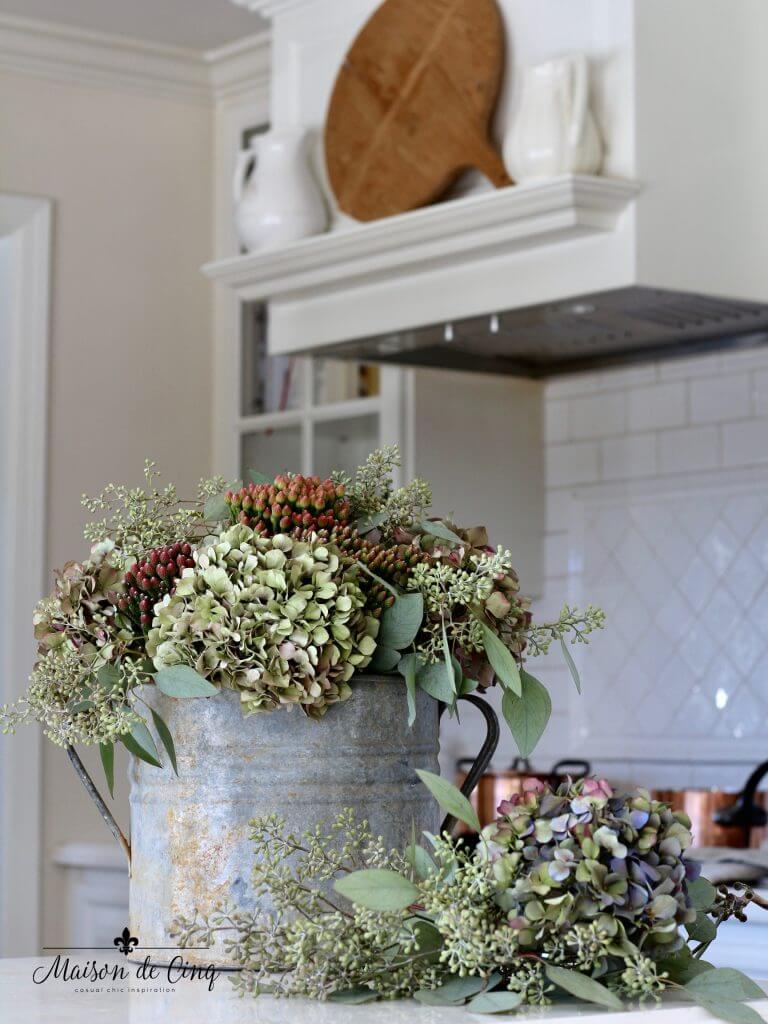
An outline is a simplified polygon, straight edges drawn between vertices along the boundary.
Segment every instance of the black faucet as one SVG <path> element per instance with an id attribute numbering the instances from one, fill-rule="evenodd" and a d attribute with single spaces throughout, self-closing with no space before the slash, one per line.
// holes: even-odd
<path id="1" fill-rule="evenodd" d="M 768 823 L 768 813 L 765 808 L 755 803 L 755 795 L 759 784 L 768 772 L 768 761 L 765 761 L 754 770 L 749 777 L 742 791 L 731 806 L 720 809 L 714 813 L 713 818 L 717 824 L 728 827 L 742 827 L 747 830 L 753 827 L 765 827 Z"/>

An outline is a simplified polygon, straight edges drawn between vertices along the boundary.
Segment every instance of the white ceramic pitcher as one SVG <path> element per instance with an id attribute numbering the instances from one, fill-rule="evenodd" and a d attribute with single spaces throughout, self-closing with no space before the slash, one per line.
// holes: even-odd
<path id="1" fill-rule="evenodd" d="M 235 222 L 239 240 L 248 251 L 274 249 L 307 236 L 323 232 L 327 227 L 328 218 L 321 191 L 310 170 L 308 154 L 309 135 L 303 131 L 284 129 L 253 136 L 249 147 L 238 154 L 234 177 Z"/>
<path id="2" fill-rule="evenodd" d="M 599 171 L 602 158 L 602 145 L 589 105 L 588 61 L 584 54 L 578 54 L 551 60 L 542 64 L 525 68 L 523 73 L 521 102 L 517 117 L 504 143 L 503 152 L 508 171 L 517 182 L 553 177 L 570 173 L 594 174 Z"/>

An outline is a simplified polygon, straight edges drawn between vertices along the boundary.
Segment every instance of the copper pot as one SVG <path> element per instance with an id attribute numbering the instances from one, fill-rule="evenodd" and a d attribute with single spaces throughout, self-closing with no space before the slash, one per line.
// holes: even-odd
<path id="1" fill-rule="evenodd" d="M 654 797 L 667 803 L 675 810 L 682 811 L 690 818 L 695 845 L 704 847 L 759 848 L 768 838 L 768 791 L 757 792 L 757 786 L 768 770 L 768 762 L 764 762 L 751 774 L 740 794 L 714 789 L 658 790 L 651 791 Z"/>
<path id="2" fill-rule="evenodd" d="M 496 819 L 499 804 L 514 794 L 522 794 L 525 781 L 532 779 L 540 780 L 556 786 L 568 777 L 581 778 L 590 774 L 591 768 L 588 762 L 576 759 L 559 761 L 548 771 L 537 771 L 533 770 L 528 759 L 517 757 L 508 770 L 488 772 L 482 775 L 470 797 L 471 802 L 477 812 L 481 826 L 485 826 Z M 466 767 L 467 759 L 462 759 L 457 762 L 457 784 L 460 788 L 466 776 Z"/>
<path id="3" fill-rule="evenodd" d="M 670 805 L 674 810 L 684 812 L 690 820 L 695 846 L 707 847 L 759 848 L 768 834 L 766 827 L 742 825 L 721 825 L 715 818 L 717 812 L 731 808 L 738 797 L 736 793 L 710 789 L 688 789 L 684 790 L 652 790 L 653 797 Z M 756 804 L 768 810 L 768 794 L 760 793 L 756 795 Z"/>

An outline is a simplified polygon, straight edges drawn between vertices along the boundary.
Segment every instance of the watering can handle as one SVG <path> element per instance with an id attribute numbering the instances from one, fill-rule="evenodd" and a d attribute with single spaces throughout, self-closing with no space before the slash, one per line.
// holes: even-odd
<path id="1" fill-rule="evenodd" d="M 131 848 L 128 840 L 120 828 L 111 812 L 101 796 L 92 779 L 75 750 L 73 746 L 67 746 L 66 750 L 70 761 L 88 794 L 96 805 L 103 819 L 125 854 L 130 872 L 131 862 Z"/>
<path id="2" fill-rule="evenodd" d="M 488 702 L 474 694 L 466 694 L 458 697 L 459 700 L 465 700 L 480 710 L 485 720 L 486 730 L 486 736 L 482 746 L 465 777 L 461 789 L 463 795 L 469 798 L 480 778 L 489 766 L 498 745 L 500 734 L 500 730 L 498 718 L 494 710 Z M 456 823 L 456 818 L 452 815 L 448 814 L 443 821 L 440 830 L 441 834 L 452 830 Z M 440 715 L 445 709 L 446 705 L 441 705 Z"/>

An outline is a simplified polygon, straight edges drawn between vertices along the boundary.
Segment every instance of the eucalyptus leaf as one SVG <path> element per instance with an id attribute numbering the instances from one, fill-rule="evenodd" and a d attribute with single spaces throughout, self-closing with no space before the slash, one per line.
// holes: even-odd
<path id="1" fill-rule="evenodd" d="M 461 977 L 455 976 L 444 982 L 439 988 L 431 990 L 423 989 L 416 992 L 413 997 L 424 1005 L 439 1006 L 460 1004 L 483 990 L 486 982 L 484 978 L 472 976 Z"/>
<path id="2" fill-rule="evenodd" d="M 81 700 L 67 706 L 70 715 L 75 715 L 91 709 L 95 707 L 94 701 L 89 700 Z"/>
<path id="3" fill-rule="evenodd" d="M 703 911 L 698 911 L 694 921 L 686 924 L 686 930 L 690 939 L 699 943 L 708 943 L 714 940 L 717 934 L 717 928 L 713 920 Z"/>
<path id="4" fill-rule="evenodd" d="M 229 518 L 229 507 L 226 500 L 226 491 L 209 497 L 204 505 L 203 514 L 205 520 L 209 522 L 222 522 Z"/>
<path id="5" fill-rule="evenodd" d="M 154 724 L 161 741 L 168 754 L 175 774 L 178 776 L 178 772 L 175 747 L 171 732 L 164 720 L 154 708 L 150 708 Z"/>
<path id="6" fill-rule="evenodd" d="M 752 1007 L 741 1002 L 724 1000 L 714 1000 L 696 999 L 697 1003 L 715 1017 L 733 1024 L 765 1024 L 765 1018 Z"/>
<path id="7" fill-rule="evenodd" d="M 421 627 L 424 616 L 424 602 L 421 593 L 396 594 L 393 604 L 384 610 L 381 620 L 381 627 L 376 641 L 380 644 L 401 651 L 412 643 Z"/>
<path id="8" fill-rule="evenodd" d="M 140 759 L 156 767 L 163 767 L 154 741 L 144 720 L 139 720 L 133 727 L 130 733 L 122 734 L 120 739 L 129 752 Z"/>
<path id="9" fill-rule="evenodd" d="M 548 979 L 560 988 L 579 999 L 604 1006 L 610 1009 L 623 1010 L 623 1004 L 617 995 L 595 980 L 582 973 L 553 965 L 547 965 L 545 969 Z"/>
<path id="10" fill-rule="evenodd" d="M 438 928 L 430 921 L 419 919 L 414 919 L 411 926 L 420 953 L 438 952 L 443 945 L 443 938 Z"/>
<path id="11" fill-rule="evenodd" d="M 453 682 L 448 678 L 443 661 L 426 665 L 422 665 L 417 674 L 417 685 L 435 699 L 450 705 L 454 703 L 456 695 L 456 683 L 455 672 Z"/>
<path id="12" fill-rule="evenodd" d="M 373 910 L 382 911 L 392 911 L 405 909 L 419 897 L 419 891 L 411 881 L 394 871 L 386 869 L 375 868 L 356 871 L 342 876 L 334 881 L 335 890 L 354 903 Z"/>
<path id="13" fill-rule="evenodd" d="M 457 674 L 455 670 L 451 652 L 449 647 L 445 623 L 443 619 L 441 634 L 441 645 L 442 649 L 444 670 L 447 684 L 452 688 L 454 695 L 452 702 L 455 706 L 455 698 L 461 677 L 461 671 Z"/>
<path id="14" fill-rule="evenodd" d="M 416 773 L 435 798 L 440 806 L 451 815 L 469 826 L 475 831 L 479 833 L 481 828 L 477 814 L 470 802 L 461 792 L 461 791 L 447 780 L 438 775 L 422 769 L 416 769 Z"/>
<path id="15" fill-rule="evenodd" d="M 425 849 L 421 846 L 415 843 L 411 843 L 405 850 L 404 857 L 418 879 L 422 880 L 426 878 L 436 870 L 436 865 Z"/>
<path id="16" fill-rule="evenodd" d="M 482 992 L 470 1000 L 467 1006 L 468 1011 L 472 1013 L 485 1014 L 507 1013 L 516 1009 L 522 1004 L 523 998 L 522 994 L 508 991 Z"/>
<path id="17" fill-rule="evenodd" d="M 408 713 L 408 726 L 410 727 L 414 724 L 416 717 L 416 696 L 417 674 L 421 665 L 421 661 L 417 654 L 411 653 L 401 657 L 398 667 L 398 671 L 403 675 L 405 681 L 406 689 Z"/>
<path id="18" fill-rule="evenodd" d="M 522 694 L 521 686 L 520 669 L 514 657 L 492 629 L 485 624 L 482 620 L 478 619 L 481 625 L 483 634 L 483 645 L 489 661 L 502 686 L 510 690 L 518 697 Z"/>
<path id="19" fill-rule="evenodd" d="M 383 645 L 377 642 L 377 645 L 369 665 L 369 671 L 376 672 L 387 673 L 392 671 L 398 666 L 401 657 L 400 652 L 394 649 Z"/>
<path id="20" fill-rule="evenodd" d="M 763 990 L 753 981 L 740 971 L 732 968 L 715 968 L 695 977 L 685 985 L 685 990 L 692 996 L 698 999 L 733 1001 L 764 998 Z"/>
<path id="21" fill-rule="evenodd" d="M 425 532 L 439 539 L 461 545 L 465 543 L 455 532 L 451 530 L 441 521 L 423 521 L 420 528 Z"/>
<path id="22" fill-rule="evenodd" d="M 568 645 L 562 636 L 560 638 L 560 644 L 563 655 L 578 693 L 581 694 L 582 691 L 580 675 L 570 651 Z"/>
<path id="23" fill-rule="evenodd" d="M 112 691 L 120 685 L 120 677 L 119 666 L 111 662 L 103 665 L 97 672 L 95 677 L 98 684 L 101 688 L 108 691 Z"/>
<path id="24" fill-rule="evenodd" d="M 687 883 L 686 887 L 688 896 L 691 902 L 691 906 L 698 911 L 705 911 L 710 909 L 715 902 L 716 890 L 712 883 L 702 876 L 691 882 Z"/>
<path id="25" fill-rule="evenodd" d="M 355 524 L 355 528 L 359 534 L 366 534 L 384 523 L 387 515 L 385 510 L 371 515 L 360 517 Z"/>
<path id="26" fill-rule="evenodd" d="M 504 692 L 502 700 L 502 712 L 518 747 L 520 755 L 525 758 L 531 754 L 542 735 L 548 723 L 552 708 L 550 696 L 543 684 L 525 670 L 520 671 L 522 696 L 516 696 L 509 689 Z"/>
<path id="27" fill-rule="evenodd" d="M 272 478 L 261 472 L 250 468 L 247 472 L 248 479 L 255 484 L 272 483 Z"/>
<path id="28" fill-rule="evenodd" d="M 175 665 L 160 670 L 154 677 L 158 689 L 169 696 L 179 698 L 209 697 L 218 693 L 218 688 L 199 675 L 194 669 L 186 665 Z"/>
<path id="29" fill-rule="evenodd" d="M 458 689 L 458 695 L 463 696 L 472 693 L 476 690 L 479 684 L 477 680 L 462 676 Z"/>
<path id="30" fill-rule="evenodd" d="M 361 987 L 357 987 L 331 993 L 327 998 L 329 1002 L 356 1005 L 367 1003 L 376 1000 L 378 997 L 377 993 L 369 988 Z"/>
<path id="31" fill-rule="evenodd" d="M 700 974 L 713 969 L 711 964 L 700 958 L 694 958 L 689 947 L 685 945 L 671 954 L 666 955 L 658 961 L 657 966 L 659 972 L 666 972 L 672 981 L 683 985 Z"/>
<path id="32" fill-rule="evenodd" d="M 114 743 L 100 743 L 99 746 L 100 757 L 109 791 L 110 796 L 114 797 Z"/>

